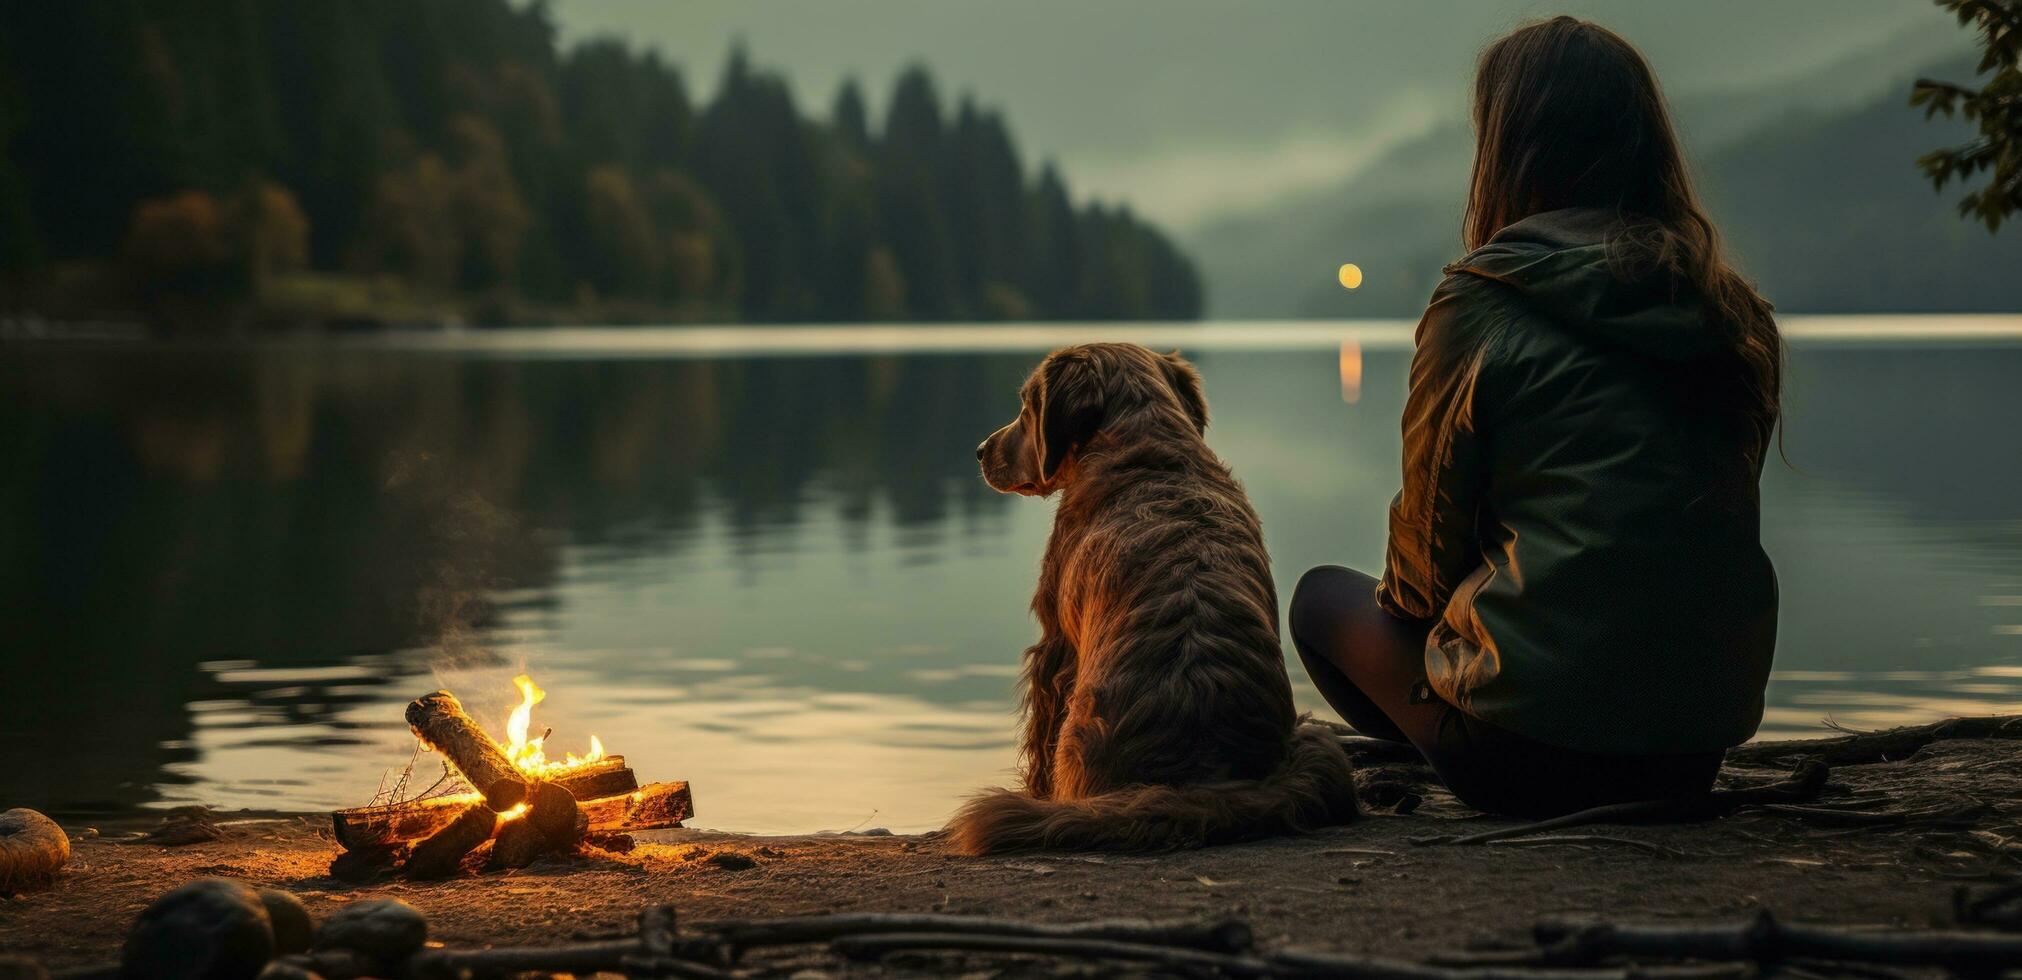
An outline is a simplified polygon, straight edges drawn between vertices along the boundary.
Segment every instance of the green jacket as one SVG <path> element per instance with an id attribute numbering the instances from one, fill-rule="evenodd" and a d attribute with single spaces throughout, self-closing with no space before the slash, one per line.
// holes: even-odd
<path id="1" fill-rule="evenodd" d="M 1712 751 L 1748 740 L 1760 723 L 1775 639 L 1777 592 L 1774 571 L 1759 542 L 1759 475 L 1767 436 L 1722 408 L 1714 393 L 1735 370 L 1719 324 L 1707 320 L 1695 295 L 1663 276 L 1627 283 L 1610 271 L 1604 240 L 1620 227 L 1610 211 L 1570 209 L 1527 217 L 1451 267 L 1418 327 L 1405 416 L 1403 486 L 1391 509 L 1387 565 L 1377 599 L 1394 616 L 1436 620 L 1426 647 L 1427 682 L 1438 695 L 1470 714 L 1542 742 L 1608 756 Z"/>

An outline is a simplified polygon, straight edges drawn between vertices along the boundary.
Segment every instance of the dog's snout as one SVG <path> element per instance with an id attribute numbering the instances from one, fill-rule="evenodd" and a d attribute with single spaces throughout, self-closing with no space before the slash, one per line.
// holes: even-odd
<path id="1" fill-rule="evenodd" d="M 977 445 L 975 454 L 977 459 L 980 461 L 984 458 L 988 444 L 987 439 Z"/>

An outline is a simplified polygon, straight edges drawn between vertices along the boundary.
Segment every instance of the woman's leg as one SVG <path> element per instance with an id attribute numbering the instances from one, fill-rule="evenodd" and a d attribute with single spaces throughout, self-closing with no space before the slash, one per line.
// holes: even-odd
<path id="1" fill-rule="evenodd" d="M 1295 589 L 1287 621 L 1293 643 L 1315 685 L 1345 721 L 1366 735 L 1393 741 L 1408 741 L 1425 751 L 1437 743 L 1441 715 L 1448 706 L 1436 699 L 1412 697 L 1424 680 L 1424 646 L 1431 623 L 1407 621 L 1389 615 L 1375 601 L 1376 578 L 1339 566 L 1320 566 L 1303 575 Z"/>
<path id="2" fill-rule="evenodd" d="M 1295 590 L 1288 619 L 1292 640 L 1317 688 L 1342 717 L 1366 736 L 1413 743 L 1459 800 L 1481 810 L 1539 819 L 1615 802 L 1696 796 L 1710 789 L 1724 753 L 1632 758 L 1600 756 L 1544 744 L 1470 716 L 1432 695 L 1424 687 L 1423 650 L 1432 623 L 1401 620 L 1383 611 L 1374 601 L 1375 578 L 1338 566 L 1320 566 L 1304 575 Z"/>

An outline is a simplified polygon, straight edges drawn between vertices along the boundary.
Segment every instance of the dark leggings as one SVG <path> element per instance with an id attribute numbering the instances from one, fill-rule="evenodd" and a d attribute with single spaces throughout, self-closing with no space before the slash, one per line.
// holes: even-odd
<path id="1" fill-rule="evenodd" d="M 1617 802 L 1698 796 L 1710 791 L 1724 752 L 1669 756 L 1601 756 L 1544 744 L 1475 718 L 1431 694 L 1425 685 L 1424 652 L 1431 621 L 1409 621 L 1389 615 L 1375 602 L 1376 579 L 1342 566 L 1321 566 L 1302 576 L 1291 601 L 1289 624 L 1292 639 L 1315 685 L 1340 715 L 1357 730 L 1372 737 L 1413 744 L 1460 801 L 1480 810 L 1538 819 Z"/>

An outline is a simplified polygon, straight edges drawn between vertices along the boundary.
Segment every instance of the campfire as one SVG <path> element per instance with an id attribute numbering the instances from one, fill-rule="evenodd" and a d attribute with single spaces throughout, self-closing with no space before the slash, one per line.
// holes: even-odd
<path id="1" fill-rule="evenodd" d="M 628 851 L 631 831 L 678 827 L 694 814 L 687 782 L 640 783 L 622 756 L 608 755 L 594 734 L 583 757 L 567 752 L 557 761 L 546 756 L 547 733 L 531 738 L 533 709 L 546 695 L 529 676 L 514 678 L 522 698 L 506 720 L 504 745 L 490 737 L 449 691 L 435 691 L 408 704 L 405 717 L 423 747 L 440 753 L 445 761 L 445 779 L 413 796 L 404 795 L 413 768 L 369 805 L 333 812 L 333 831 L 342 852 L 331 868 L 339 877 L 359 877 L 396 869 L 412 879 L 446 878 L 468 867 L 491 870 L 522 867 L 543 855 L 572 852 L 585 845 Z"/>

